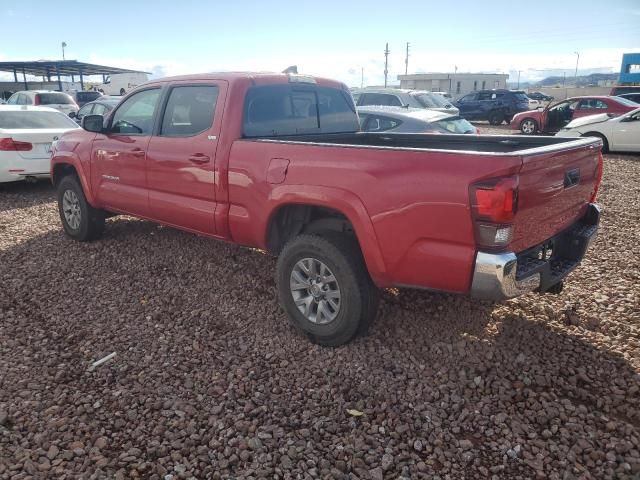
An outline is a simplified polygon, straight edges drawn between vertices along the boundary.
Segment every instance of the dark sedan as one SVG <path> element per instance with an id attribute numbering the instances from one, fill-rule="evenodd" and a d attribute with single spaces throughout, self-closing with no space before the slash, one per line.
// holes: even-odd
<path id="1" fill-rule="evenodd" d="M 478 132 L 474 126 L 462 117 L 448 113 L 418 108 L 394 107 L 384 106 L 357 107 L 362 131 L 371 132 L 422 133 L 474 134 Z"/>
<path id="2" fill-rule="evenodd" d="M 102 96 L 96 100 L 85 104 L 76 114 L 69 114 L 69 116 L 75 120 L 79 124 L 81 124 L 82 118 L 87 115 L 100 115 L 104 116 L 114 109 L 121 99 L 121 97 L 116 97 Z"/>

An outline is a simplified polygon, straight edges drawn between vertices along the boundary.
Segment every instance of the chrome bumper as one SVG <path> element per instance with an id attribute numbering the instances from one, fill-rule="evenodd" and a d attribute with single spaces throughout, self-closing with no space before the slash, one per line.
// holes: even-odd
<path id="1" fill-rule="evenodd" d="M 477 252 L 470 295 L 476 298 L 498 301 L 507 299 L 536 290 L 543 292 L 559 282 L 577 267 L 597 235 L 600 213 L 599 205 L 591 204 L 583 218 L 568 229 L 538 246 L 517 255 L 513 252 L 495 253 Z M 536 259 L 536 251 L 542 248 L 547 249 L 546 244 L 553 244 L 553 253 L 550 258 Z M 522 265 L 519 270 L 519 260 Z"/>

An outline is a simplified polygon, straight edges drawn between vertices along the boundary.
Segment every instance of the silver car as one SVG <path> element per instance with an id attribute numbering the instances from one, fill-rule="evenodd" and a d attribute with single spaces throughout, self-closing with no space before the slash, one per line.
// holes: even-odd
<path id="1" fill-rule="evenodd" d="M 462 117 L 444 112 L 429 110 L 422 108 L 414 108 L 382 106 L 368 106 L 366 107 L 357 107 L 361 127 L 361 131 L 372 132 L 417 133 L 473 134 L 479 133 L 478 129 Z"/>
<path id="2" fill-rule="evenodd" d="M 405 107 L 434 110 L 456 115 L 460 112 L 458 109 L 450 103 L 449 99 L 444 98 L 442 95 L 427 91 L 385 88 L 352 89 L 352 94 L 357 106 L 390 106 Z"/>

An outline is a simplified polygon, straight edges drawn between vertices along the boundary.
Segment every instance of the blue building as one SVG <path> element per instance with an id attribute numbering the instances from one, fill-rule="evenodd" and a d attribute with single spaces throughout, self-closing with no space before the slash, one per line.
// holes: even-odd
<path id="1" fill-rule="evenodd" d="M 619 79 L 619 84 L 636 84 L 640 85 L 640 53 L 627 53 L 623 55 Z"/>

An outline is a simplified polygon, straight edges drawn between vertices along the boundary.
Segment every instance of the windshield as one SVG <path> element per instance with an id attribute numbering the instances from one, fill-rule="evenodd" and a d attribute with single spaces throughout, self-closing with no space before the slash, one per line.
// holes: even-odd
<path id="1" fill-rule="evenodd" d="M 529 98 L 526 93 L 522 92 L 517 92 L 513 95 L 515 95 L 515 97 L 518 101 L 527 102 L 528 102 Z"/>
<path id="2" fill-rule="evenodd" d="M 56 112 L 36 111 L 0 111 L 0 129 L 39 129 L 62 128 L 78 128 L 77 124 L 67 116 L 61 113 Z"/>
<path id="3" fill-rule="evenodd" d="M 444 133 L 463 134 L 470 133 L 474 133 L 477 131 L 473 125 L 463 118 L 458 116 L 453 117 L 449 117 L 435 122 L 429 125 L 434 127 L 433 130 L 439 131 Z"/>
<path id="4" fill-rule="evenodd" d="M 636 107 L 639 105 L 638 103 L 623 97 L 619 97 L 615 100 L 626 106 L 635 107 Z"/>
<path id="5" fill-rule="evenodd" d="M 431 93 L 421 93 L 417 94 L 412 95 L 418 99 L 419 103 L 426 108 L 447 108 L 451 106 L 450 102 L 446 99 L 440 95 Z"/>
<path id="6" fill-rule="evenodd" d="M 334 88 L 311 85 L 288 85 L 255 86 L 249 90 L 245 99 L 243 132 L 245 137 L 276 136 L 312 133 L 342 133 L 360 131 L 358 119 L 350 92 Z"/>

